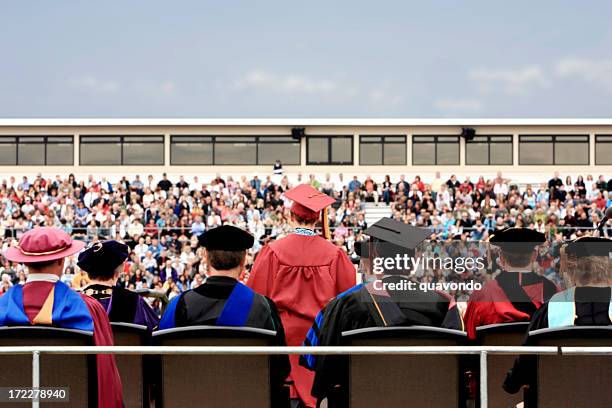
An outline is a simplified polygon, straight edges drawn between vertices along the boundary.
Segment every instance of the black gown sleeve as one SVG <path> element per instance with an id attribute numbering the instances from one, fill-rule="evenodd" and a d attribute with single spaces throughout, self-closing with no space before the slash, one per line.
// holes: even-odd
<path id="1" fill-rule="evenodd" d="M 334 300 L 327 305 L 323 321 L 320 328 L 319 341 L 319 346 L 338 346 L 343 344 L 342 337 L 342 332 L 376 325 L 369 313 L 360 300 L 359 292 L 355 292 Z M 319 399 L 329 397 L 333 393 L 337 398 L 346 393 L 348 385 L 348 356 L 332 355 L 317 356 L 315 367 L 315 375 L 312 392 L 313 396 Z"/>

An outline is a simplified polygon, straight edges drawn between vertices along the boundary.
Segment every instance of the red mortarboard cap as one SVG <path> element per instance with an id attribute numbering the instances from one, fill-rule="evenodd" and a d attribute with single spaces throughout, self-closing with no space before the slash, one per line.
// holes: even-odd
<path id="1" fill-rule="evenodd" d="M 85 244 L 80 241 L 75 241 L 65 232 L 59 228 L 51 227 L 39 227 L 26 232 L 20 240 L 18 246 L 9 248 L 4 255 L 9 261 L 21 263 L 31 263 L 44 262 L 63 258 L 74 254 L 80 251 L 84 248 Z"/>
<path id="2" fill-rule="evenodd" d="M 293 201 L 291 209 L 292 212 L 301 217 L 307 219 L 313 219 L 318 218 L 320 211 L 334 203 L 335 199 L 319 191 L 307 184 L 302 184 L 285 192 L 285 196 Z"/>

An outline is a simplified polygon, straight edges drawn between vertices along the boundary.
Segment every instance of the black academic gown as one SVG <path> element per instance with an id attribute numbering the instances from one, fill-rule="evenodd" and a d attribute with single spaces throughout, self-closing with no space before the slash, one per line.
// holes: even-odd
<path id="1" fill-rule="evenodd" d="M 342 332 L 369 327 L 402 326 L 421 325 L 462 330 L 459 314 L 452 300 L 445 296 L 436 292 L 424 292 L 416 290 L 403 290 L 381 294 L 372 289 L 372 285 L 361 284 L 352 288 L 333 299 L 318 315 L 304 342 L 308 346 L 335 346 L 342 345 Z M 347 396 L 348 384 L 348 358 L 344 356 L 302 356 L 300 362 L 304 366 L 315 370 L 315 378 L 312 391 L 312 395 L 320 400 L 328 396 L 337 402 L 333 405 L 342 406 Z M 399 276 L 384 277 L 384 282 L 397 282 L 409 279 Z"/>
<path id="2" fill-rule="evenodd" d="M 573 325 L 580 326 L 605 326 L 612 325 L 609 314 L 612 287 L 576 287 L 575 292 L 575 305 L 576 317 Z M 535 406 L 536 397 L 537 367 L 537 356 L 525 355 L 517 358 L 513 367 L 508 373 L 504 382 L 503 387 L 506 391 L 513 394 L 519 392 L 523 386 L 528 384 L 529 388 L 525 395 L 526 406 Z M 535 312 L 529 326 L 529 331 L 549 328 L 548 319 L 549 301 Z M 528 335 L 522 345 L 532 345 Z"/>
<path id="3" fill-rule="evenodd" d="M 211 276 L 202 285 L 181 295 L 176 306 L 174 321 L 175 326 L 215 325 L 231 293 L 238 282 L 233 278 L 222 276 Z M 274 302 L 265 296 L 255 293 L 250 311 L 246 322 L 243 326 L 271 330 L 276 332 L 276 346 L 286 346 L 285 333 L 281 320 Z M 285 355 L 272 356 L 272 364 L 273 382 L 277 385 L 282 385 L 290 372 L 289 358 Z"/>

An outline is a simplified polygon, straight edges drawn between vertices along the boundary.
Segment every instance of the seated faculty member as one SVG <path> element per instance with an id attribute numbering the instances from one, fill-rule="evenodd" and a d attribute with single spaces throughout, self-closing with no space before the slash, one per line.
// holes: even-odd
<path id="1" fill-rule="evenodd" d="M 205 256 L 207 263 L 209 276 L 203 284 L 194 289 L 183 292 L 172 299 L 165 310 L 159 326 L 160 330 L 176 327 L 203 325 L 249 327 L 271 330 L 277 332 L 276 345 L 281 346 L 286 345 L 284 329 L 274 302 L 239 282 L 238 278 L 245 267 L 246 251 L 253 246 L 254 238 L 251 234 L 237 227 L 225 225 L 207 231 L 198 237 L 200 245 L 205 248 Z M 275 385 L 280 385 L 289 374 L 290 368 L 287 356 L 275 356 L 272 360 Z"/>
<path id="2" fill-rule="evenodd" d="M 81 290 L 82 292 L 98 300 L 106 311 L 111 322 L 121 322 L 138 324 L 145 326 L 151 331 L 158 325 L 159 321 L 158 317 L 142 297 L 136 293 L 116 285 L 118 278 L 123 270 L 124 264 L 129 255 L 129 247 L 117 241 L 110 240 L 103 242 L 97 242 L 79 254 L 77 266 L 88 273 L 91 282 Z"/>
<path id="3" fill-rule="evenodd" d="M 24 264 L 29 269 L 25 285 L 14 285 L 0 299 L 0 326 L 17 326 L 42 325 L 93 332 L 93 340 L 96 346 L 113 346 L 113 337 L 109 320 L 102 305 L 94 299 L 84 294 L 79 294 L 59 280 L 63 273 L 65 258 L 83 250 L 84 244 L 79 241 L 73 241 L 69 235 L 59 228 L 47 227 L 39 227 L 26 232 L 20 240 L 18 246 L 9 248 L 3 255 L 10 261 Z M 96 355 L 98 400 L 98 408 L 119 408 L 123 406 L 121 382 L 113 355 Z"/>
<path id="4" fill-rule="evenodd" d="M 546 241 L 544 234 L 531 229 L 514 227 L 496 233 L 489 238 L 489 243 L 500 248 L 499 263 L 503 270 L 494 279 L 490 281 L 480 290 L 473 293 L 470 297 L 464 317 L 466 330 L 469 338 L 475 340 L 477 327 L 493 324 L 529 321 L 537 309 L 554 295 L 559 290 L 553 282 L 533 271 L 533 265 L 537 255 L 536 248 Z"/>
<path id="5" fill-rule="evenodd" d="M 303 343 L 308 346 L 337 346 L 342 344 L 342 332 L 369 327 L 385 327 L 418 325 L 423 326 L 443 327 L 462 330 L 461 318 L 454 301 L 449 295 L 433 291 L 422 291 L 415 284 L 412 288 L 407 284 L 413 281 L 411 275 L 414 271 L 395 267 L 391 270 L 385 270 L 383 274 L 376 274 L 372 265 L 375 258 L 413 257 L 419 244 L 431 235 L 431 231 L 413 226 L 390 218 L 383 218 L 363 232 L 370 237 L 370 241 L 362 244 L 360 250 L 362 269 L 365 273 L 364 282 L 336 296 L 317 316 Z M 348 358 L 344 356 L 318 356 L 307 355 L 301 357 L 300 363 L 315 372 L 315 376 L 312 395 L 320 401 L 328 397 L 329 406 L 348 406 Z"/>
<path id="6" fill-rule="evenodd" d="M 529 327 L 529 331 L 548 328 L 555 328 L 577 326 L 612 326 L 612 240 L 594 237 L 581 237 L 562 247 L 561 262 L 561 269 L 567 289 L 554 295 L 550 300 L 535 312 Z M 517 392 L 524 386 L 528 386 L 526 396 L 526 406 L 534 406 L 537 397 L 533 391 L 536 380 L 536 356 L 520 356 L 516 361 L 513 369 L 509 371 L 503 386 L 506 391 L 513 394 Z M 530 345 L 530 340 L 528 336 L 523 345 Z"/>

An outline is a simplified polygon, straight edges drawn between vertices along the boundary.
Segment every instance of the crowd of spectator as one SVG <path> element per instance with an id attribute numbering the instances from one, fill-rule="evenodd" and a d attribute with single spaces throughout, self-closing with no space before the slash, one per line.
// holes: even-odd
<path id="1" fill-rule="evenodd" d="M 282 193 L 298 183 L 308 183 L 338 200 L 329 213 L 333 242 L 353 255 L 354 242 L 362 239 L 366 226 L 365 203 L 391 206 L 391 216 L 410 224 L 431 229 L 433 243 L 463 241 L 465 250 L 474 250 L 471 244 L 483 241 L 497 230 L 515 226 L 531 227 L 545 233 L 551 243 L 538 259 L 540 271 L 556 280 L 555 243 L 586 233 L 599 223 L 606 207 L 612 204 L 612 180 L 578 176 L 574 182 L 569 176 L 561 178 L 557 172 L 547 183 L 518 185 L 500 174 L 492 179 L 479 178 L 475 181 L 453 175 L 446 179 L 437 174 L 431 180 L 423 180 L 418 176 L 386 176 L 377 182 L 371 176 L 346 178 L 342 174 L 304 177 L 301 173 L 290 177 L 277 171 L 272 175 L 234 178 L 218 175 L 210 180 L 180 176 L 171 181 L 165 173 L 160 180 L 150 175 L 144 179 L 137 175 L 111 183 L 107 178 L 90 176 L 80 181 L 73 175 L 48 179 L 40 175 L 31 180 L 27 178 L 3 180 L 0 186 L 0 233 L 3 237 L 3 250 L 15 243 L 24 232 L 36 226 L 58 226 L 79 239 L 91 242 L 108 239 L 124 241 L 133 249 L 120 281 L 122 286 L 132 289 L 151 289 L 164 292 L 170 297 L 201 284 L 206 277 L 206 267 L 196 238 L 208 229 L 227 223 L 246 228 L 256 237 L 255 245 L 249 256 L 249 266 L 263 244 L 290 233 L 288 201 Z M 12 284 L 25 281 L 26 270 L 3 260 L 0 270 L 0 295 Z M 64 280 L 74 288 L 84 287 L 89 278 L 76 267 L 75 258 L 67 261 Z M 429 270 L 421 279 L 438 280 L 461 279 L 460 275 Z"/>

